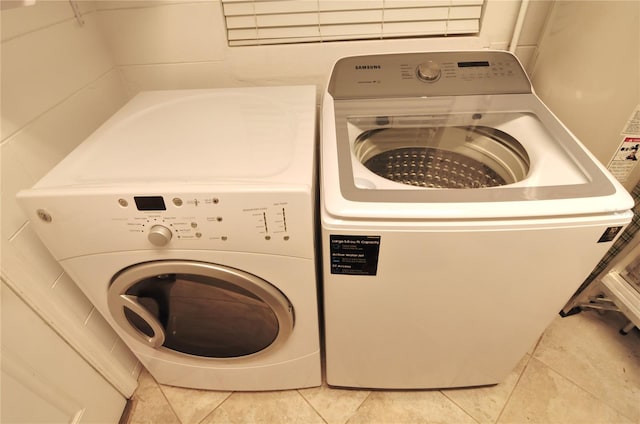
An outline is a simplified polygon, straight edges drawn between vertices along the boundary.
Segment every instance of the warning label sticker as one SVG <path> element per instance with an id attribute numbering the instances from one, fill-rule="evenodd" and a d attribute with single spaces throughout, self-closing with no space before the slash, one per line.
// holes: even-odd
<path id="1" fill-rule="evenodd" d="M 614 177 L 620 182 L 625 182 L 637 164 L 640 157 L 640 105 L 638 105 L 631 115 L 621 133 L 621 141 L 616 152 L 610 161 L 607 167 Z"/>
<path id="2" fill-rule="evenodd" d="M 381 238 L 380 236 L 330 235 L 330 248 L 331 274 L 361 275 L 366 275 L 373 276 L 377 274 L 377 269 Z"/>
<path id="3" fill-rule="evenodd" d="M 598 243 L 609 242 L 615 239 L 615 238 L 620 231 L 623 227 L 621 226 L 617 226 L 615 227 L 608 227 L 602 235 L 598 241 Z"/>

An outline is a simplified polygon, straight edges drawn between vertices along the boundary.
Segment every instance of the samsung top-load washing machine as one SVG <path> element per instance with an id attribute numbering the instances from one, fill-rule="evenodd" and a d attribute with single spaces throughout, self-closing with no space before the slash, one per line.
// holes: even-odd
<path id="1" fill-rule="evenodd" d="M 631 219 L 632 198 L 623 189 L 533 93 L 529 79 L 513 54 L 495 51 L 466 51 L 362 56 L 340 59 L 334 66 L 323 102 L 321 154 L 321 212 L 327 383 L 337 386 L 384 388 L 433 388 L 483 385 L 499 383 L 517 364 Z"/>
<path id="2" fill-rule="evenodd" d="M 42 241 L 159 383 L 193 388 L 227 390 L 268 390 L 318 386 L 321 382 L 314 234 L 315 188 L 315 87 L 299 86 L 144 92 L 136 96 L 31 189 L 19 193 L 19 199 Z"/>

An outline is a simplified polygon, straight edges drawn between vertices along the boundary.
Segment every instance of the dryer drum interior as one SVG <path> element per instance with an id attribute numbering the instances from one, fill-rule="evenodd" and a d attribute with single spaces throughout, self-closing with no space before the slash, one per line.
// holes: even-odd
<path id="1" fill-rule="evenodd" d="M 463 127 L 378 128 L 363 132 L 355 139 L 354 152 L 358 160 L 368 169 L 377 175 L 392 181 L 419 187 L 452 189 L 459 188 L 480 188 L 501 186 L 515 183 L 525 178 L 529 170 L 529 158 L 524 148 L 516 139 L 497 129 L 480 126 Z"/>

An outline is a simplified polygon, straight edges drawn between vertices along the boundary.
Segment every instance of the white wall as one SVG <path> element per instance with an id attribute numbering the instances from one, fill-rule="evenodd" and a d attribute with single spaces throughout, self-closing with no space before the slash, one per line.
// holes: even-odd
<path id="1" fill-rule="evenodd" d="M 124 376 L 121 380 L 130 382 L 118 388 L 126 397 L 132 393 L 139 368 L 136 359 L 43 246 L 15 201 L 15 192 L 32 185 L 125 102 L 126 98 L 117 70 L 96 22 L 96 14 L 91 3 L 81 3 L 84 13 L 85 26 L 79 26 L 67 1 L 47 1 L 32 6 L 2 10 L 1 81 L 2 94 L 1 129 L 1 254 L 1 278 L 32 306 L 57 331 L 77 350 L 86 356 L 107 358 L 91 364 L 100 372 Z M 3 330 L 21 323 L 2 322 Z"/>
<path id="2" fill-rule="evenodd" d="M 129 95 L 145 90 L 158 89 L 220 87 L 254 85 L 314 84 L 323 89 L 332 65 L 339 57 L 359 54 L 427 50 L 490 48 L 507 49 L 512 35 L 513 25 L 521 3 L 516 0 L 487 0 L 480 37 L 460 37 L 348 42 L 340 42 L 231 48 L 227 46 L 221 1 L 147 1 L 143 2 L 109 1 L 97 2 L 100 23 Z M 517 53 L 526 65 L 535 49 L 550 3 L 546 1 L 532 1 L 530 6 Z"/>
<path id="3" fill-rule="evenodd" d="M 620 134 L 633 110 L 640 104 L 640 1 L 556 1 L 540 45 L 540 51 L 533 68 L 532 79 L 537 93 L 549 107 L 603 164 L 607 165 L 622 140 Z M 631 190 L 640 177 L 640 165 L 624 185 Z"/>

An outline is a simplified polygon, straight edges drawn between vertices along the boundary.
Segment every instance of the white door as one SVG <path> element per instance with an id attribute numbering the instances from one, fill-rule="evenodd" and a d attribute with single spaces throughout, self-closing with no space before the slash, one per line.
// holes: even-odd
<path id="1" fill-rule="evenodd" d="M 22 423 L 118 423 L 127 400 L 87 363 L 3 282 L 1 289 L 1 373 L 0 420 L 3 424 Z"/>

